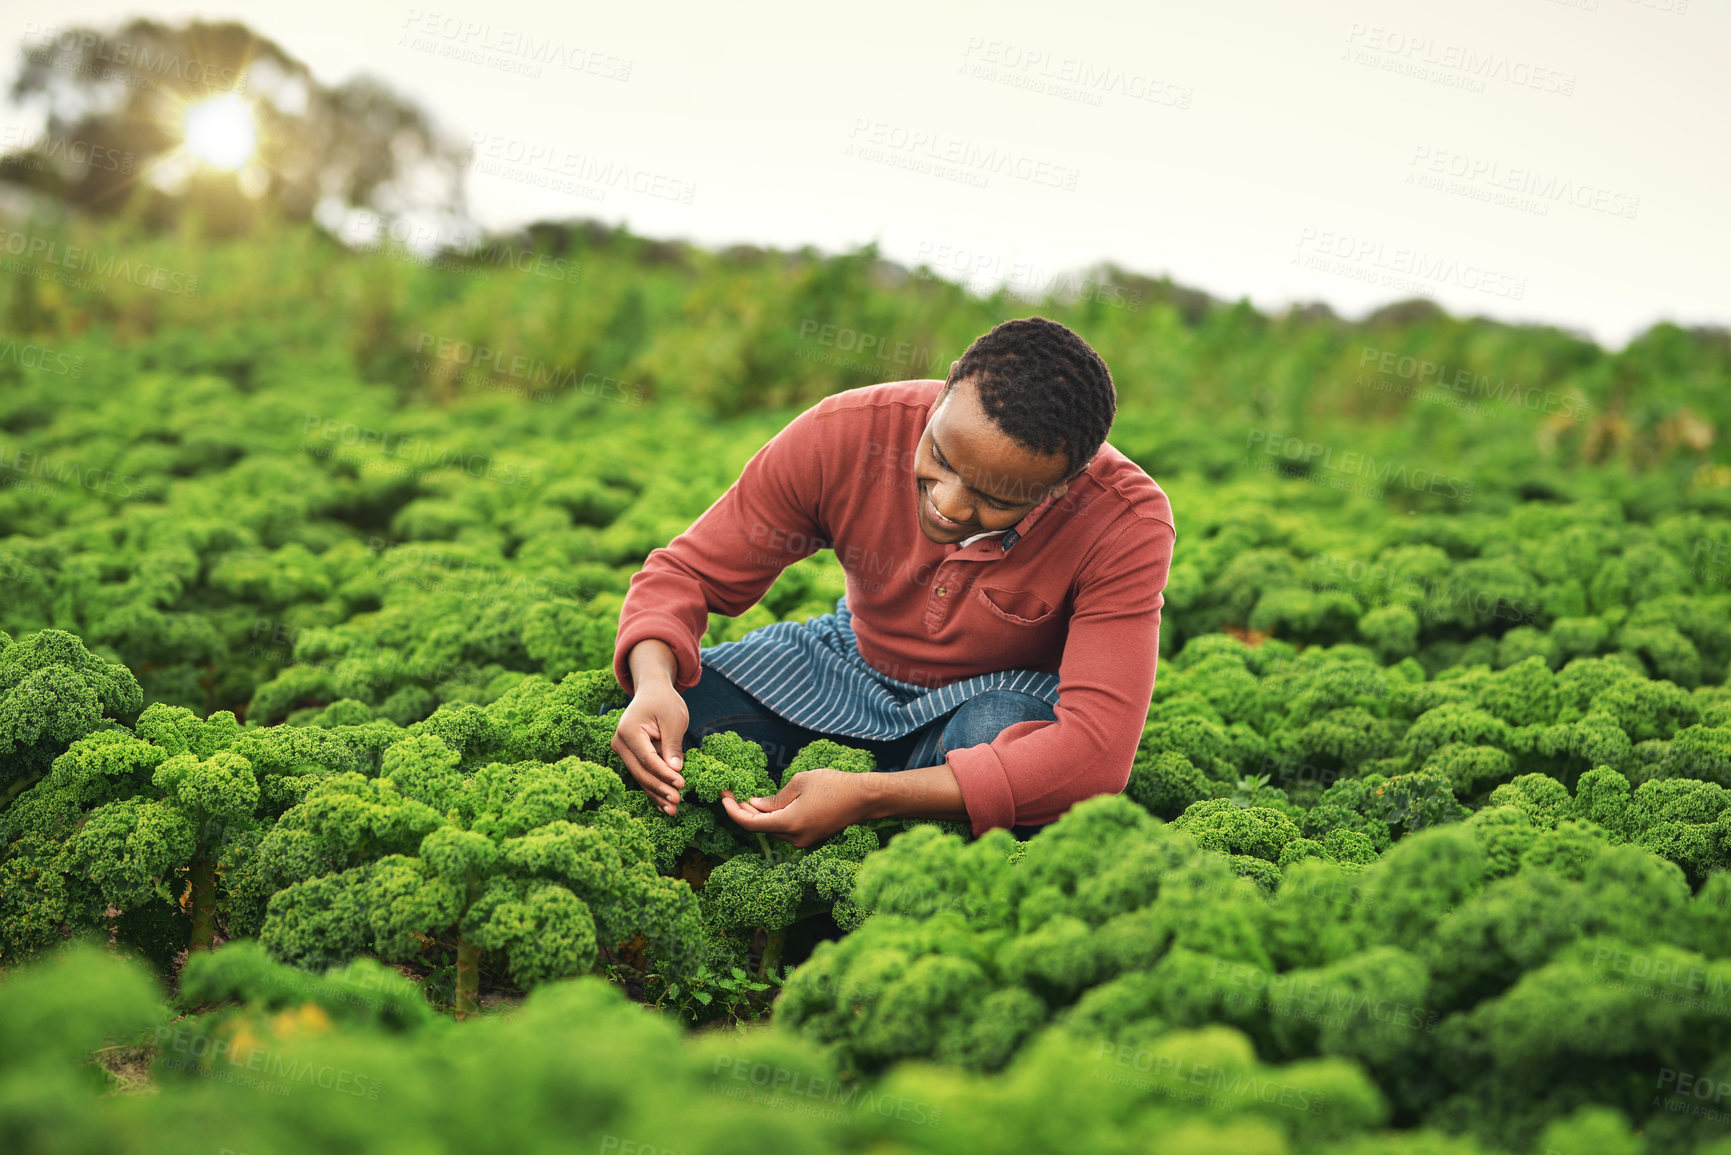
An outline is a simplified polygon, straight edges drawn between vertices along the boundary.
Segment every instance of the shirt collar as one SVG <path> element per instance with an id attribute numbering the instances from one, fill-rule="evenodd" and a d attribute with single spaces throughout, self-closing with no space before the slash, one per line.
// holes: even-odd
<path id="1" fill-rule="evenodd" d="M 1027 514 L 1013 527 L 1006 530 L 984 531 L 954 543 L 954 548 L 959 551 L 983 539 L 1002 534 L 1001 551 L 1007 553 L 1011 547 L 1024 537 L 1055 503 L 1057 499 L 1049 496 Z"/>
<path id="2" fill-rule="evenodd" d="M 1045 499 L 1026 514 L 1016 525 L 1006 532 L 1001 547 L 1006 554 L 1014 544 L 1029 533 L 1034 527 L 1060 500 L 1060 495 L 1048 495 Z M 1062 496 L 1068 496 L 1069 490 Z M 1076 482 L 1072 481 L 1072 489 Z"/>

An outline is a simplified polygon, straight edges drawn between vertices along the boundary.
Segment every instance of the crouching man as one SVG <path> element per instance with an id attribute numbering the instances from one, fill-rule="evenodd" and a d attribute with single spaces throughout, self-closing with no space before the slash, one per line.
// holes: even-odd
<path id="1" fill-rule="evenodd" d="M 821 737 L 871 750 L 885 774 L 803 771 L 773 797 L 722 800 L 738 825 L 808 847 L 852 823 L 875 817 L 965 818 L 976 835 L 1003 826 L 1025 838 L 1082 799 L 1124 789 L 1150 704 L 1156 671 L 1161 607 L 1176 533 L 1167 497 L 1147 473 L 1106 442 L 1117 406 L 1108 366 L 1079 335 L 1047 318 L 1005 321 L 973 342 L 943 380 L 909 380 L 852 389 L 827 397 L 794 419 L 746 464 L 739 479 L 689 529 L 652 554 L 631 581 L 621 614 L 613 671 L 630 699 L 611 743 L 632 775 L 670 816 L 678 809 L 684 740 L 730 729 L 764 747 L 778 773 L 804 745 Z M 846 593 L 832 614 L 760 627 L 737 641 L 698 650 L 711 612 L 736 617 L 757 602 L 787 566 L 824 548 L 833 549 L 846 574 Z"/>

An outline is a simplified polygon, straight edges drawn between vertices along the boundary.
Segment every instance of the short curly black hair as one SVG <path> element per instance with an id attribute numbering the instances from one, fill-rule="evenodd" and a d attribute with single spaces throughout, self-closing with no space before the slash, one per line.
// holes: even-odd
<path id="1" fill-rule="evenodd" d="M 958 360 L 946 381 L 946 389 L 965 381 L 973 383 L 985 414 L 1010 438 L 1032 452 L 1042 454 L 1066 453 L 1070 464 L 1065 480 L 1080 474 L 1106 439 L 1116 413 L 1116 391 L 1107 365 L 1089 344 L 1066 326 L 1041 316 L 1004 321 L 974 341 Z"/>

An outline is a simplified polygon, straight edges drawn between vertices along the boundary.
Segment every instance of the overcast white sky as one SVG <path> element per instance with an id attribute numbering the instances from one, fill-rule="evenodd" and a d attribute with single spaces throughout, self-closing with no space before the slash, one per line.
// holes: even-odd
<path id="1" fill-rule="evenodd" d="M 372 72 L 422 103 L 454 134 L 479 140 L 482 165 L 468 177 L 471 208 L 488 227 L 587 215 L 655 237 L 841 251 L 875 239 L 883 256 L 987 288 L 1002 281 L 1032 293 L 1059 274 L 1104 260 L 1270 309 L 1320 299 L 1349 317 L 1416 292 L 1457 313 L 1560 324 L 1616 347 L 1656 320 L 1731 324 L 1731 4 L 1726 0 L 1211 0 L 1207 3 L 873 3 L 855 9 L 781 2 L 552 3 L 512 0 L 431 5 L 320 0 L 226 5 L 25 0 L 0 13 L 8 82 L 30 26 L 113 25 L 132 15 L 242 19 L 308 62 L 322 82 Z M 33 128 L 30 116 L 7 107 L 0 126 Z"/>

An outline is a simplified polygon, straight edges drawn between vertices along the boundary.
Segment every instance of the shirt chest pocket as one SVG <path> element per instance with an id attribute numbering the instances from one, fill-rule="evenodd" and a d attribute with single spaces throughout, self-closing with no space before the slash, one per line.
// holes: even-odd
<path id="1" fill-rule="evenodd" d="M 981 585 L 978 589 L 981 602 L 998 618 L 1011 624 L 1021 626 L 1032 626 L 1044 624 L 1055 614 L 1056 608 L 1032 591 L 1008 589 Z"/>

